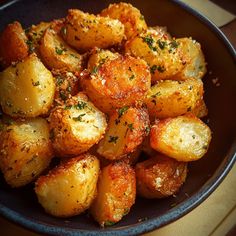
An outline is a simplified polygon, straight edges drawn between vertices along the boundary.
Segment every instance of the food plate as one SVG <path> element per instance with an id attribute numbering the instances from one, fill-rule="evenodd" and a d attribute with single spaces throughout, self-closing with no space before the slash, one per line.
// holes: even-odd
<path id="1" fill-rule="evenodd" d="M 208 65 L 208 72 L 204 79 L 205 87 L 205 99 L 210 112 L 206 120 L 213 133 L 213 138 L 207 155 L 202 159 L 189 165 L 189 174 L 186 182 L 177 196 L 159 200 L 146 200 L 138 198 L 131 212 L 119 223 L 111 227 L 103 229 L 98 227 L 96 223 L 92 221 L 90 217 L 84 214 L 79 216 L 67 219 L 58 219 L 47 215 L 37 203 L 37 199 L 32 191 L 32 186 L 28 186 L 21 189 L 11 189 L 5 184 L 2 175 L 0 181 L 1 185 L 0 192 L 0 213 L 10 220 L 32 230 L 45 234 L 60 235 L 94 235 L 98 234 L 111 235 L 134 235 L 150 231 L 167 224 L 186 214 L 198 205 L 213 192 L 234 164 L 236 157 L 236 122 L 236 112 L 235 108 L 236 94 L 236 69 L 235 65 L 236 59 L 235 51 L 222 33 L 208 20 L 184 4 L 178 1 L 151 1 L 145 2 L 139 0 L 130 2 L 139 9 L 140 9 L 149 25 L 158 25 L 167 26 L 169 32 L 177 37 L 191 36 L 201 43 Z M 68 8 L 76 8 L 93 13 L 97 13 L 114 1 L 77 1 L 72 0 L 67 2 L 60 0 L 41 1 L 19 0 L 6 2 L 0 6 L 0 31 L 7 24 L 16 20 L 20 21 L 25 28 L 33 24 L 65 16 Z"/>

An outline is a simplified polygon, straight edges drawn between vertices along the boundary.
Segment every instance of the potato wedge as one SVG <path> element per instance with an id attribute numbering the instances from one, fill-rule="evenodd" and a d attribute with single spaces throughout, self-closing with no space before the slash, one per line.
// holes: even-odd
<path id="1" fill-rule="evenodd" d="M 107 8 L 103 9 L 99 16 L 108 17 L 109 17 L 113 19 L 117 19 L 124 24 L 125 30 L 125 34 L 127 39 L 131 38 L 146 30 L 147 29 L 147 25 L 144 19 L 144 17 L 137 8 L 128 3 L 121 2 L 119 3 L 110 4 Z"/>
<path id="2" fill-rule="evenodd" d="M 15 117 L 35 117 L 41 115 L 46 114 L 52 104 L 55 91 L 55 84 L 54 79 L 50 71 L 49 72 L 35 54 L 32 54 L 23 60 L 25 61 L 20 62 L 14 66 L 9 67 L 0 73 L 0 86 L 1 90 L 0 97 L 0 103 L 4 112 L 9 115 Z"/>
<path id="3" fill-rule="evenodd" d="M 174 118 L 169 118 L 161 120 L 157 120 L 155 125 L 151 128 L 150 139 L 150 143 L 152 148 L 162 153 L 179 161 L 185 161 L 185 162 L 198 160 L 205 155 L 208 149 L 211 139 L 211 132 L 210 128 L 199 119 L 191 114 L 187 114 Z"/>
<path id="4" fill-rule="evenodd" d="M 199 102 L 202 100 L 203 94 L 203 84 L 201 80 L 193 79 L 188 79 L 184 81 L 177 81 L 167 80 L 161 81 L 157 84 L 151 87 L 146 99 L 145 102 L 147 105 L 149 113 L 152 118 L 158 118 L 162 119 L 163 118 L 174 117 L 182 115 L 195 109 L 195 107 L 199 106 Z"/>
<path id="5" fill-rule="evenodd" d="M 125 52 L 130 54 L 135 57 L 138 57 L 145 60 L 150 66 L 150 71 L 152 75 L 152 82 L 154 83 L 160 80 L 174 78 L 174 76 L 184 69 L 186 63 L 186 59 L 182 53 L 181 49 L 178 42 L 173 39 L 170 40 L 160 36 L 151 30 L 148 31 L 137 36 L 126 42 L 125 47 Z"/>
<path id="6" fill-rule="evenodd" d="M 112 109 L 132 105 L 143 101 L 150 87 L 151 80 L 150 75 L 147 64 L 142 60 L 130 56 L 112 55 L 116 58 L 111 58 L 110 51 L 108 56 L 104 60 L 104 52 L 100 52 L 95 56 L 99 58 L 101 53 L 102 55 L 101 59 L 97 63 L 93 64 L 96 61 L 93 56 L 92 61 L 88 61 L 88 67 L 90 72 L 90 76 L 81 80 L 81 84 L 83 88 L 90 98 L 98 108 L 104 112 L 109 113 Z"/>
<path id="7" fill-rule="evenodd" d="M 188 58 L 187 62 L 184 69 L 178 73 L 175 77 L 175 79 L 180 80 L 185 80 L 189 78 L 191 78 L 202 79 L 206 72 L 207 71 L 206 66 L 204 55 L 201 49 L 201 45 L 196 41 L 191 38 L 179 38 L 181 39 L 176 39 L 176 41 L 181 49 L 183 54 Z"/>
<path id="8" fill-rule="evenodd" d="M 84 154 L 74 158 L 70 159 L 66 162 L 53 169 L 45 176 L 41 176 L 36 182 L 35 187 L 35 191 L 37 195 L 39 203 L 42 205 L 46 212 L 54 216 L 61 217 L 68 217 L 77 215 L 88 209 L 95 197 L 97 189 L 96 188 L 99 172 L 99 162 L 97 158 L 89 154 Z"/>
<path id="9" fill-rule="evenodd" d="M 9 66 L 12 62 L 16 62 L 21 60 L 28 56 L 28 47 L 26 41 L 27 43 L 27 38 L 23 29 L 20 23 L 16 21 L 11 24 L 7 25 L 3 32 L 1 33 L 0 38 L 0 65 L 5 68 Z"/>
<path id="10" fill-rule="evenodd" d="M 47 121 L 42 118 L 37 118 L 24 121 L 11 121 L 9 125 L 1 132 L 0 137 L 0 167 L 6 181 L 12 187 L 20 187 L 25 185 L 31 182 L 40 174 L 47 168 L 53 156 L 53 151 L 50 139 L 49 138 L 49 127 Z"/>
<path id="11" fill-rule="evenodd" d="M 97 153 L 109 160 L 116 160 L 121 159 L 125 155 L 134 151 L 135 151 L 136 147 L 141 144 L 143 140 L 146 135 L 146 131 L 149 126 L 149 119 L 148 114 L 146 109 L 142 108 L 127 107 L 123 107 L 123 108 L 116 110 L 110 117 L 108 128 L 103 140 L 99 143 Z"/>
<path id="12" fill-rule="evenodd" d="M 68 71 L 74 72 L 78 72 L 82 70 L 82 56 L 69 46 L 60 36 L 58 30 L 57 31 L 58 26 L 53 27 L 53 23 L 52 26 L 46 30 L 40 42 L 39 48 L 40 56 L 42 60 L 49 69 L 65 69 Z"/>
<path id="13" fill-rule="evenodd" d="M 176 193 L 185 181 L 187 174 L 187 162 L 179 162 L 173 159 L 163 155 L 159 154 L 145 161 L 138 163 L 135 168 L 137 185 L 137 194 L 147 199 L 164 198 L 170 196 Z"/>
<path id="14" fill-rule="evenodd" d="M 92 103 L 88 101 L 87 96 L 80 92 L 78 95 L 71 98 L 67 100 L 65 105 L 55 107 L 55 108 L 51 113 L 49 119 L 50 125 L 50 129 L 52 134 L 53 146 L 57 156 L 66 157 L 75 156 L 82 153 L 87 151 L 92 146 L 100 141 L 104 134 L 107 126 L 106 118 L 104 114 L 97 109 Z"/>
<path id="15" fill-rule="evenodd" d="M 124 37 L 124 25 L 120 21 L 112 19 L 108 17 L 104 17 L 96 16 L 92 14 L 85 13 L 79 10 L 75 9 L 70 9 L 66 18 L 65 25 L 62 31 L 62 35 L 67 43 L 80 51 L 84 51 L 94 48 L 92 47 L 106 48 L 120 43 Z"/>
<path id="16" fill-rule="evenodd" d="M 98 184 L 98 193 L 90 208 L 90 211 L 95 220 L 103 227 L 106 226 L 110 226 L 117 222 L 121 220 L 124 215 L 128 214 L 131 207 L 134 204 L 136 195 L 136 185 L 135 172 L 127 163 L 123 162 L 115 162 L 103 168 L 99 177 Z"/>

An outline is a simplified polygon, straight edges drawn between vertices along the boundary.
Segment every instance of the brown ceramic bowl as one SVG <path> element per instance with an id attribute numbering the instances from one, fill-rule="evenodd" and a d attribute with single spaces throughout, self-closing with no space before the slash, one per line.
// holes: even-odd
<path id="1" fill-rule="evenodd" d="M 46 214 L 38 203 L 32 190 L 32 186 L 28 186 L 21 189 L 10 189 L 0 177 L 0 213 L 8 219 L 32 230 L 46 234 L 57 235 L 95 235 L 99 234 L 108 235 L 134 235 L 150 231 L 167 224 L 181 217 L 197 206 L 210 195 L 224 178 L 235 162 L 236 142 L 236 63 L 235 51 L 222 33 L 214 25 L 201 15 L 184 4 L 177 1 L 149 0 L 150 1 L 137 0 L 130 3 L 140 9 L 149 25 L 158 25 L 167 26 L 170 33 L 176 37 L 191 36 L 201 43 L 208 65 L 208 72 L 204 79 L 205 85 L 205 97 L 209 112 L 209 125 L 213 132 L 213 138 L 207 155 L 199 161 L 190 164 L 189 173 L 186 183 L 176 197 L 171 197 L 160 200 L 153 200 L 137 199 L 136 203 L 129 214 L 119 223 L 109 228 L 102 229 L 89 217 L 82 215 L 65 220 L 52 217 Z M 92 0 L 81 1 L 75 0 L 66 1 L 62 0 L 22 0 L 5 2 L 0 7 L 0 31 L 7 24 L 15 20 L 20 21 L 25 28 L 32 24 L 65 16 L 68 8 L 78 8 L 85 11 L 97 13 L 113 1 L 103 0 L 96 1 Z M 214 78 L 219 78 L 220 86 L 216 87 L 212 82 Z M 139 223 L 139 219 L 145 220 Z"/>

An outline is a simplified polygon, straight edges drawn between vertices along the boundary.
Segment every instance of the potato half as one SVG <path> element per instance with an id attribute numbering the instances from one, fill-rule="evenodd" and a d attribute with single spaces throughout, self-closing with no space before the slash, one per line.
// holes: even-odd
<path id="1" fill-rule="evenodd" d="M 109 113 L 112 109 L 132 105 L 143 101 L 147 93 L 150 88 L 151 79 L 149 70 L 147 64 L 143 60 L 132 57 L 127 55 L 123 56 L 114 54 L 112 59 L 111 52 L 107 52 L 108 56 L 104 59 L 104 52 L 101 51 L 88 62 L 88 67 L 90 72 L 90 76 L 81 80 L 82 86 L 89 97 L 93 101 L 96 106 L 104 112 Z M 99 60 L 95 60 L 95 57 L 100 58 Z"/>
<path id="2" fill-rule="evenodd" d="M 27 184 L 34 180 L 41 172 L 47 168 L 53 156 L 53 151 L 50 139 L 49 138 L 49 127 L 47 121 L 42 118 L 36 118 L 25 121 L 16 121 L 9 125 L 1 132 L 0 137 L 0 167 L 4 175 L 6 182 L 13 187 L 19 187 Z"/>
<path id="3" fill-rule="evenodd" d="M 31 55 L 24 59 L 24 61 L 20 62 L 14 66 L 9 67 L 0 73 L 0 86 L 1 90 L 0 97 L 0 103 L 4 112 L 9 115 L 15 117 L 34 117 L 45 114 L 47 113 L 53 102 L 54 95 L 55 91 L 55 84 L 54 79 L 50 71 L 46 69 L 42 62 L 39 60 L 35 54 L 31 54 Z"/>
<path id="4" fill-rule="evenodd" d="M 144 17 L 137 8 L 136 8 L 130 4 L 122 2 L 120 3 L 110 4 L 107 8 L 103 9 L 101 13 L 99 14 L 102 16 L 109 17 L 113 19 L 117 19 L 124 24 L 126 38 L 128 39 L 137 35 L 143 31 L 147 30 L 147 25 L 145 21 Z"/>
<path id="5" fill-rule="evenodd" d="M 8 66 L 13 62 L 16 62 L 21 60 L 28 56 L 28 53 L 27 38 L 23 29 L 20 23 L 16 21 L 12 23 L 6 26 L 6 27 L 0 36 L 0 63 L 4 68 Z"/>
<path id="6" fill-rule="evenodd" d="M 97 152 L 101 155 L 107 159 L 114 160 L 121 159 L 125 155 L 129 153 L 134 152 L 137 146 L 141 144 L 143 140 L 146 135 L 146 131 L 149 126 L 149 117 L 146 109 L 142 108 L 127 107 L 123 107 L 113 112 L 109 120 L 108 129 L 105 135 L 103 140 L 99 143 Z"/>
<path id="7" fill-rule="evenodd" d="M 160 154 L 145 161 L 138 163 L 135 168 L 137 185 L 137 191 L 140 196 L 151 199 L 154 198 L 162 198 L 170 196 L 176 193 L 185 181 L 187 174 L 187 162 L 179 162 L 173 159 Z"/>
<path id="8" fill-rule="evenodd" d="M 147 105 L 149 113 L 152 118 L 165 118 L 178 116 L 194 110 L 199 104 L 202 99 L 203 95 L 203 84 L 201 80 L 193 79 L 188 79 L 184 81 L 177 81 L 167 80 L 161 81 L 157 84 L 151 87 L 146 99 L 145 102 Z"/>
<path id="9" fill-rule="evenodd" d="M 98 193 L 90 208 L 90 211 L 95 220 L 102 226 L 110 226 L 117 222 L 121 220 L 124 215 L 128 214 L 132 205 L 134 204 L 136 195 L 136 185 L 135 172 L 127 163 L 123 162 L 115 162 L 103 168 L 99 177 L 98 184 Z"/>
<path id="10" fill-rule="evenodd" d="M 41 176 L 36 182 L 35 187 L 35 191 L 37 195 L 39 203 L 42 205 L 46 212 L 54 216 L 61 217 L 68 217 L 72 216 L 77 215 L 88 209 L 94 199 L 96 195 L 96 188 L 99 172 L 99 161 L 96 157 L 89 154 L 83 154 L 83 155 L 70 159 L 57 167 L 53 169 L 45 176 Z"/>
<path id="11" fill-rule="evenodd" d="M 151 147 L 157 151 L 162 153 L 179 161 L 194 161 L 199 159 L 205 155 L 208 149 L 211 139 L 211 132 L 210 128 L 199 119 L 190 113 L 185 115 L 174 118 L 169 118 L 161 120 L 157 120 L 155 125 L 151 128 L 150 139 Z"/>
<path id="12" fill-rule="evenodd" d="M 124 37 L 124 25 L 120 21 L 112 19 L 108 17 L 104 17 L 96 16 L 92 14 L 85 13 L 79 10 L 75 9 L 70 9 L 66 18 L 65 25 L 62 31 L 62 35 L 66 42 L 75 48 L 81 51 L 85 51 L 94 48 L 92 47 L 106 48 L 113 45 L 120 43 Z"/>
<path id="13" fill-rule="evenodd" d="M 51 134 L 52 134 L 53 146 L 57 155 L 64 157 L 71 156 L 75 156 L 82 153 L 86 151 L 95 144 L 98 143 L 103 136 L 105 132 L 107 125 L 106 119 L 105 115 L 101 112 L 90 102 L 88 100 L 87 96 L 80 92 L 78 95 L 71 98 L 67 100 L 65 105 L 57 106 L 51 113 L 49 118 Z"/>

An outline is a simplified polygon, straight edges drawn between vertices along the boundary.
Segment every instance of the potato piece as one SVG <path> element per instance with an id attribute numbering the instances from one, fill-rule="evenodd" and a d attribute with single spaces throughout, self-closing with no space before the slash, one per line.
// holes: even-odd
<path id="1" fill-rule="evenodd" d="M 175 77 L 175 79 L 181 80 L 185 80 L 189 78 L 191 78 L 202 79 L 206 72 L 207 71 L 206 66 L 204 55 L 201 49 L 201 45 L 197 42 L 191 38 L 179 38 L 181 39 L 176 39 L 176 41 L 181 49 L 183 54 L 187 57 L 189 58 L 186 65 L 184 69 L 178 73 Z"/>
<path id="2" fill-rule="evenodd" d="M 187 162 L 179 162 L 173 159 L 160 154 L 145 161 L 141 162 L 137 164 L 135 170 L 136 174 L 137 188 L 138 195 L 149 199 L 162 198 L 170 196 L 176 193 L 185 181 L 187 174 Z"/>
<path id="3" fill-rule="evenodd" d="M 47 121 L 41 118 L 36 118 L 25 121 L 20 121 L 14 122 L 9 125 L 2 131 L 0 141 L 0 167 L 5 179 L 7 183 L 13 187 L 19 187 L 27 184 L 32 181 L 47 168 L 53 156 L 53 152 L 51 143 L 49 137 L 49 129 Z"/>
<path id="4" fill-rule="evenodd" d="M 113 19 L 117 19 L 124 24 L 126 38 L 128 39 L 137 35 L 143 31 L 147 30 L 147 25 L 144 19 L 144 17 L 137 8 L 136 8 L 130 4 L 122 2 L 119 3 L 111 4 L 105 9 L 100 13 L 100 15 L 105 17 L 109 17 Z"/>
<path id="5" fill-rule="evenodd" d="M 75 156 L 82 153 L 86 151 L 95 144 L 98 143 L 103 136 L 105 132 L 107 125 L 106 119 L 105 115 L 96 108 L 92 103 L 88 101 L 87 97 L 83 93 L 79 93 L 78 95 L 67 100 L 65 105 L 61 106 L 57 106 L 51 113 L 49 119 L 50 123 L 50 127 L 53 139 L 53 146 L 58 157 L 59 156 L 65 157 L 70 156 Z"/>
<path id="6" fill-rule="evenodd" d="M 112 19 L 108 17 L 104 17 L 96 16 L 92 14 L 85 13 L 79 10 L 75 9 L 70 9 L 66 18 L 65 26 L 62 31 L 62 35 L 66 42 L 75 48 L 81 51 L 86 51 L 93 48 L 93 47 L 106 48 L 116 44 L 120 43 L 124 37 L 124 25 L 120 21 Z"/>
<path id="7" fill-rule="evenodd" d="M 203 84 L 201 80 L 192 79 L 188 79 L 184 81 L 175 81 L 167 80 L 161 81 L 157 84 L 151 87 L 146 99 L 145 102 L 147 105 L 149 113 L 152 118 L 162 118 L 175 117 L 184 114 L 193 110 L 198 104 L 202 100 L 203 92 Z"/>
<path id="8" fill-rule="evenodd" d="M 98 108 L 104 112 L 108 113 L 114 108 L 120 108 L 126 106 L 133 105 L 140 101 L 144 100 L 147 93 L 150 88 L 150 84 L 151 80 L 150 75 L 147 64 L 143 60 L 134 58 L 128 55 L 124 56 L 118 55 L 116 53 L 112 59 L 109 51 L 107 58 L 104 59 L 104 52 L 100 52 L 95 56 L 99 58 L 101 53 L 102 55 L 101 60 L 96 60 L 93 56 L 91 62 L 89 59 L 88 66 L 91 74 L 89 78 L 85 78 L 81 80 L 82 86 L 90 98 Z M 93 64 L 94 61 L 98 61 L 97 63 Z"/>
<path id="9" fill-rule="evenodd" d="M 21 60 L 28 56 L 28 47 L 26 43 L 27 42 L 27 38 L 23 29 L 22 28 L 21 24 L 16 21 L 11 24 L 7 25 L 7 26 L 2 33 L 0 37 L 0 64 L 5 68 L 9 66 L 12 62 L 16 62 Z"/>
<path id="10" fill-rule="evenodd" d="M 159 80 L 172 78 L 181 71 L 183 70 L 186 63 L 186 58 L 184 57 L 178 42 L 172 38 L 172 40 L 166 39 L 153 32 L 153 30 L 145 32 L 136 37 L 126 42 L 125 48 L 125 52 L 145 60 L 150 66 L 150 71 L 152 75 L 152 82 L 154 83 Z"/>
<path id="11" fill-rule="evenodd" d="M 41 40 L 39 47 L 40 56 L 42 60 L 46 65 L 49 69 L 65 69 L 69 71 L 75 72 L 77 71 L 78 72 L 82 70 L 82 56 L 79 54 L 67 44 L 64 41 L 59 35 L 59 32 L 55 28 L 59 26 L 52 27 L 54 26 L 47 29 L 46 30 Z"/>
<path id="12" fill-rule="evenodd" d="M 152 148 L 175 159 L 179 161 L 194 161 L 199 159 L 204 156 L 208 149 L 211 139 L 211 132 L 210 128 L 199 119 L 190 113 L 185 115 L 174 118 L 170 118 L 158 121 L 156 123 L 151 129 L 150 138 L 150 143 Z"/>
<path id="13" fill-rule="evenodd" d="M 0 103 L 4 112 L 9 115 L 15 117 L 35 117 L 39 115 L 46 114 L 52 104 L 55 91 L 55 86 L 54 79 L 50 71 L 48 71 L 42 63 L 36 56 L 35 54 L 32 54 L 23 61 L 19 62 L 16 66 L 11 66 L 4 70 L 0 75 L 0 86 L 1 90 L 0 97 Z"/>
<path id="14" fill-rule="evenodd" d="M 121 159 L 125 155 L 134 151 L 137 146 L 141 144 L 146 134 L 146 130 L 149 125 L 149 119 L 148 114 L 146 109 L 142 108 L 124 107 L 118 110 L 117 110 L 111 115 L 109 120 L 108 129 L 103 140 L 99 144 L 97 152 L 102 156 L 108 159 L 112 160 L 116 160 Z"/>
<path id="15" fill-rule="evenodd" d="M 46 212 L 54 216 L 61 217 L 68 217 L 77 215 L 88 209 L 94 199 L 96 195 L 96 188 L 99 172 L 99 161 L 96 157 L 89 154 L 84 154 L 74 158 L 73 158 L 50 171 L 46 176 L 41 176 L 37 181 L 35 185 L 35 191 L 37 195 L 39 203 L 42 205 Z"/>
<path id="16" fill-rule="evenodd" d="M 135 172 L 127 163 L 123 162 L 115 162 L 103 168 L 98 181 L 98 192 L 97 196 L 91 206 L 90 211 L 95 220 L 103 227 L 105 226 L 109 226 L 121 220 L 124 215 L 128 214 L 131 207 L 134 204 L 136 195 L 136 185 Z"/>

